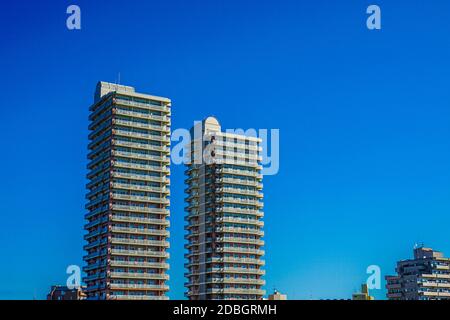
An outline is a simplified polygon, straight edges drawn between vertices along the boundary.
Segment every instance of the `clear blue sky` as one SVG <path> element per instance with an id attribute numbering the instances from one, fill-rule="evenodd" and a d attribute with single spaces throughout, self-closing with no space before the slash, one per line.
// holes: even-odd
<path id="1" fill-rule="evenodd" d="M 173 101 L 173 128 L 190 128 L 193 122 L 214 113 L 226 128 L 279 128 L 281 137 L 281 163 L 279 175 L 265 178 L 267 291 L 277 288 L 293 298 L 348 298 L 366 278 L 367 265 L 378 264 L 384 275 L 393 272 L 398 259 L 411 257 L 414 242 L 423 242 L 450 255 L 450 165 L 450 61 L 450 3 L 446 1 L 275 1 L 254 0 L 200 1 L 84 1 L 10 1 L 3 3 L 0 13 L 1 117 L 0 133 L 2 138 L 0 200 L 0 298 L 43 298 L 51 284 L 65 283 L 65 269 L 70 264 L 82 264 L 88 112 L 97 80 L 115 81 L 120 71 L 122 84 L 135 86 L 139 91 L 170 97 Z M 170 298 L 183 298 L 183 224 L 183 167 L 172 166 L 171 245 Z M 66 7 L 73 3 L 80 5 L 82 12 L 82 31 L 70 31 L 65 28 Z M 382 31 L 369 31 L 365 25 L 367 5 L 378 3 L 382 10 Z M 384 298 L 384 290 L 374 292 L 377 298 Z"/>

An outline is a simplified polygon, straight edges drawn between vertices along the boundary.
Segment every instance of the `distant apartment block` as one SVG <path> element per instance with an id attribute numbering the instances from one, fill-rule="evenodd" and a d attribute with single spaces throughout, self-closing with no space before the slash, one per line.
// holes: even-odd
<path id="1" fill-rule="evenodd" d="M 169 99 L 136 92 L 133 87 L 101 82 L 97 86 L 94 103 L 90 108 L 89 125 L 88 184 L 86 224 L 85 267 L 86 276 L 84 280 L 87 285 L 86 292 L 88 299 L 167 299 L 168 260 L 169 214 L 169 159 L 171 111 L 171 103 Z"/>
<path id="2" fill-rule="evenodd" d="M 396 270 L 397 275 L 393 276 L 386 276 L 387 298 L 391 300 L 446 300 L 450 299 L 450 258 L 444 258 L 442 253 L 429 248 L 422 247 L 414 249 L 414 259 L 403 260 L 398 262 Z"/>
<path id="3" fill-rule="evenodd" d="M 268 298 L 268 300 L 287 300 L 287 295 L 281 293 L 276 290 L 274 290 L 274 293 L 269 295 Z"/>
<path id="4" fill-rule="evenodd" d="M 186 266 L 187 288 L 186 296 L 191 300 L 263 299 L 265 292 L 262 288 L 265 284 L 262 276 L 266 273 L 262 268 L 264 264 L 263 235 L 262 168 L 260 164 L 261 140 L 256 137 L 222 132 L 219 122 L 213 117 L 209 117 L 191 130 L 192 136 L 196 132 L 200 132 L 200 136 L 193 139 L 191 143 L 191 162 L 186 171 L 187 214 L 186 218 L 187 242 Z M 203 152 L 208 156 L 202 160 Z"/>
<path id="5" fill-rule="evenodd" d="M 47 300 L 82 300 L 86 299 L 86 295 L 84 291 L 82 290 L 86 289 L 81 287 L 70 289 L 66 286 L 55 285 L 53 286 L 52 286 L 50 291 L 48 295 L 47 296 Z"/>

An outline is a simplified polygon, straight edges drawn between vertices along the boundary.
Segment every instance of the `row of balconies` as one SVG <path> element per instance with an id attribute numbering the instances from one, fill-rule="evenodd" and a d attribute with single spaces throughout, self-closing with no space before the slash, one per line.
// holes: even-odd
<path id="1" fill-rule="evenodd" d="M 143 185 L 127 183 L 123 183 L 113 182 L 111 185 L 113 189 L 133 190 L 138 191 L 143 191 L 159 193 L 167 195 L 170 195 L 170 190 L 164 186 L 160 187 L 158 187 Z"/>
<path id="2" fill-rule="evenodd" d="M 114 113 L 118 115 L 122 115 L 131 117 L 136 118 L 152 120 L 168 123 L 170 123 L 171 118 L 165 115 L 160 116 L 160 115 L 147 114 L 139 112 L 126 110 L 118 108 L 116 108 Z"/>
<path id="3" fill-rule="evenodd" d="M 230 277 L 228 278 L 225 277 L 221 278 L 215 278 L 207 279 L 204 284 L 246 284 L 258 286 L 262 286 L 265 285 L 265 280 L 261 279 L 250 279 Z M 185 285 L 187 287 L 195 285 L 199 285 L 199 282 L 191 281 L 193 282 L 186 282 Z"/>
<path id="4" fill-rule="evenodd" d="M 262 167 L 258 165 L 257 170 L 243 170 L 227 168 L 221 168 L 217 169 L 218 171 L 218 173 L 229 174 L 238 175 L 243 176 L 254 177 L 255 179 L 262 180 L 262 173 L 259 171 L 262 170 Z"/>
<path id="5" fill-rule="evenodd" d="M 144 175 L 140 175 L 131 173 L 113 172 L 111 174 L 112 178 L 127 179 L 141 181 L 159 182 L 160 183 L 169 184 L 171 180 L 167 177 Z"/>
<path id="6" fill-rule="evenodd" d="M 105 141 L 103 140 L 109 140 L 111 137 L 111 130 L 106 130 L 101 134 L 95 137 L 88 145 L 88 149 L 90 150 L 94 150 L 97 146 L 99 144 L 103 142 Z"/>
<path id="7" fill-rule="evenodd" d="M 106 245 L 108 241 L 108 240 L 105 236 L 105 238 L 98 239 L 90 243 L 89 243 L 82 248 L 85 250 L 89 250 L 96 247 Z"/>
<path id="8" fill-rule="evenodd" d="M 165 144 L 170 144 L 170 139 L 169 135 L 161 135 L 161 136 L 145 133 L 135 132 L 133 131 L 123 130 L 115 128 L 116 129 L 112 129 L 112 134 L 116 136 L 128 137 L 133 138 L 145 139 L 155 141 L 160 141 L 164 143 Z"/>
<path id="9" fill-rule="evenodd" d="M 222 213 L 237 213 L 249 215 L 254 215 L 258 217 L 263 217 L 264 213 L 261 211 L 253 209 L 248 209 L 238 208 L 222 206 L 217 208 L 216 207 L 216 212 Z"/>
<path id="10" fill-rule="evenodd" d="M 170 247 L 170 243 L 168 241 L 158 240 L 151 240 L 139 239 L 119 238 L 114 237 L 110 240 L 112 244 L 117 244 L 136 245 L 153 246 L 162 247 L 166 247 L 166 248 Z"/>
<path id="11" fill-rule="evenodd" d="M 223 267 L 215 267 L 213 268 L 207 268 L 206 271 L 202 272 L 193 270 L 190 271 L 185 273 L 185 277 L 200 276 L 198 275 L 205 274 L 221 274 L 225 273 L 230 274 L 237 274 L 256 275 L 261 276 L 265 275 L 265 270 L 253 268 L 252 269 L 248 268 Z M 190 266 L 189 264 L 186 265 Z"/>
<path id="12" fill-rule="evenodd" d="M 235 223 L 244 224 L 255 225 L 261 227 L 265 226 L 264 225 L 264 222 L 256 219 L 248 219 L 235 217 L 229 216 L 225 216 L 227 217 L 220 217 L 216 218 L 216 222 L 221 223 L 223 222 L 228 223 Z"/>
<path id="13" fill-rule="evenodd" d="M 245 150 L 249 150 L 262 152 L 262 147 L 258 145 L 251 145 L 243 143 L 238 143 L 229 141 L 225 141 L 220 139 L 216 139 L 213 144 L 218 146 L 220 147 L 221 146 L 228 147 L 233 150 L 235 148 Z"/>
<path id="14" fill-rule="evenodd" d="M 153 208 L 140 206 L 130 205 L 126 205 L 112 204 L 111 209 L 117 211 L 136 212 L 147 213 L 151 213 L 165 215 L 169 215 L 169 210 L 164 208 Z"/>
<path id="15" fill-rule="evenodd" d="M 247 238 L 239 237 L 219 237 L 215 239 L 206 239 L 205 243 L 211 243 L 215 242 L 220 243 L 230 243 L 245 244 L 249 244 L 259 246 L 263 246 L 264 244 L 264 240 L 258 239 Z M 196 231 L 189 231 L 191 232 L 186 235 L 185 234 L 185 239 L 190 240 L 191 240 L 191 243 L 194 243 L 196 238 L 200 236 L 200 232 Z"/>
<path id="16" fill-rule="evenodd" d="M 141 284 L 127 284 L 111 283 L 110 286 L 111 289 L 127 289 L 146 290 L 169 291 L 169 287 L 166 285 L 161 285 Z"/>
<path id="17" fill-rule="evenodd" d="M 256 295 L 265 295 L 265 290 L 255 289 L 234 288 L 225 288 L 221 289 L 213 288 L 208 288 L 206 292 L 210 294 L 237 294 Z"/>
<path id="18" fill-rule="evenodd" d="M 140 279 L 144 279 L 165 280 L 169 280 L 169 275 L 165 274 L 157 273 L 145 273 L 131 272 L 133 273 L 127 272 L 111 272 L 110 275 L 111 278 L 115 278 Z"/>
<path id="19" fill-rule="evenodd" d="M 249 190 L 238 188 L 228 187 L 225 187 L 221 188 L 217 188 L 215 191 L 215 192 L 220 193 L 237 194 L 244 195 L 254 196 L 258 198 L 263 198 L 263 195 L 260 191 L 256 190 Z"/>
<path id="20" fill-rule="evenodd" d="M 144 218 L 138 217 L 134 217 L 122 215 L 118 215 L 114 214 L 111 218 L 111 221 L 118 222 L 125 222 L 138 223 L 149 224 L 160 225 L 168 227 L 170 226 L 170 221 L 166 219 Z"/>
<path id="21" fill-rule="evenodd" d="M 115 104 L 120 105 L 136 107 L 144 109 L 147 109 L 161 111 L 166 113 L 170 113 L 170 105 L 167 105 L 169 104 L 159 106 L 157 105 L 143 103 L 134 101 L 130 101 L 121 99 L 115 99 Z"/>
<path id="22" fill-rule="evenodd" d="M 158 146 L 150 144 L 146 144 L 133 142 L 118 140 L 119 139 L 114 139 L 111 141 L 111 145 L 116 146 L 134 148 L 132 149 L 137 149 L 154 151 L 161 152 L 166 154 L 170 153 L 170 151 L 169 147 L 165 146 Z"/>
<path id="23" fill-rule="evenodd" d="M 162 125 L 156 125 L 147 123 L 143 123 L 134 121 L 119 119 L 112 119 L 112 123 L 113 127 L 116 125 L 121 125 L 121 126 L 134 128 L 149 129 L 157 131 L 161 131 L 168 134 L 170 133 L 170 126 L 161 124 Z"/>
<path id="24" fill-rule="evenodd" d="M 264 206 L 263 202 L 262 202 L 257 199 L 245 199 L 234 197 L 227 196 L 223 196 L 221 197 L 217 197 L 216 199 L 216 203 L 221 203 L 225 202 L 230 203 L 235 203 L 249 205 L 256 206 L 260 208 L 261 208 Z"/>
<path id="25" fill-rule="evenodd" d="M 144 164 L 130 163 L 119 161 L 113 161 L 113 166 L 119 168 L 123 168 L 145 170 L 158 172 L 162 172 L 166 174 L 170 174 L 170 170 L 169 167 L 165 166 L 161 166 L 149 165 Z"/>
<path id="26" fill-rule="evenodd" d="M 264 231 L 256 229 L 247 228 L 243 228 L 224 226 L 220 226 L 215 229 L 215 231 L 219 233 L 235 233 L 250 234 L 260 236 L 260 237 L 264 236 Z"/>
<path id="27" fill-rule="evenodd" d="M 214 148 L 215 154 L 215 159 L 220 158 L 226 161 L 223 162 L 226 163 L 235 163 L 240 161 L 234 158 L 248 159 L 253 161 L 246 162 L 242 160 L 241 160 L 243 164 L 251 166 L 254 166 L 258 164 L 257 162 L 262 160 L 262 156 L 261 156 L 257 154 L 246 154 L 245 152 L 233 151 L 229 151 L 218 148 Z M 229 160 L 230 162 L 227 161 Z"/>
<path id="28" fill-rule="evenodd" d="M 112 109 L 108 109 L 110 110 L 104 112 L 93 119 L 91 121 L 88 127 L 89 130 L 94 130 L 99 127 L 98 126 L 103 124 L 104 122 L 109 120 L 112 116 L 113 114 Z"/>
<path id="29" fill-rule="evenodd" d="M 123 294 L 111 294 L 109 297 L 110 300 L 169 300 L 169 297 L 165 296 L 147 295 L 141 295 Z"/>
<path id="30" fill-rule="evenodd" d="M 264 245 L 264 240 L 259 239 L 255 239 L 238 237 L 220 237 L 216 239 L 216 242 L 221 243 L 239 243 L 252 244 L 262 246 Z"/>
<path id="31" fill-rule="evenodd" d="M 232 247 L 226 246 L 228 247 L 224 247 L 216 248 L 217 253 L 218 252 L 228 252 L 235 253 L 252 254 L 260 256 L 263 256 L 265 253 L 265 251 L 260 249 L 252 248 L 246 248 Z"/>
<path id="32" fill-rule="evenodd" d="M 225 183 L 241 185 L 246 186 L 251 186 L 255 187 L 260 190 L 261 189 L 263 188 L 263 184 L 259 181 L 253 180 L 240 179 L 234 178 L 223 177 L 221 178 L 216 179 L 216 183 Z"/>
<path id="33" fill-rule="evenodd" d="M 168 205 L 170 204 L 170 200 L 166 198 L 161 197 L 141 196 L 132 195 L 116 193 L 112 193 L 111 199 L 122 200 L 132 201 L 141 202 L 150 202 L 159 203 L 164 205 Z"/>
<path id="34" fill-rule="evenodd" d="M 169 253 L 167 252 L 162 251 L 144 250 L 137 250 L 117 249 L 111 249 L 111 255 L 128 256 L 151 257 L 168 258 L 169 258 Z"/>
<path id="35" fill-rule="evenodd" d="M 168 164 L 170 163 L 170 159 L 166 156 L 153 155 L 140 153 L 123 151 L 113 150 L 111 150 L 111 154 L 114 156 L 129 158 L 134 159 L 148 160 L 157 161 Z"/>
<path id="36" fill-rule="evenodd" d="M 109 264 L 113 267 L 127 267 L 146 268 L 167 269 L 169 269 L 169 265 L 168 263 L 156 262 L 151 262 L 131 261 L 125 261 L 111 260 Z"/>
<path id="37" fill-rule="evenodd" d="M 260 258 L 256 258 L 238 257 L 240 258 L 232 257 L 211 257 L 213 258 L 209 258 L 204 262 L 209 263 L 215 263 L 219 264 L 228 263 L 232 263 L 249 264 L 262 266 L 265 265 L 265 260 L 259 259 Z M 185 255 L 186 258 L 191 259 L 189 258 L 194 258 L 194 260 L 191 260 L 188 264 L 187 262 L 186 267 L 188 267 L 194 265 L 199 264 L 195 259 L 195 255 L 205 254 L 205 252 L 200 253 L 197 249 L 197 251 L 192 251 Z"/>
<path id="38" fill-rule="evenodd" d="M 88 230 L 92 228 L 105 223 L 108 222 L 108 216 L 103 216 L 101 217 L 96 219 L 88 223 L 83 227 L 87 230 Z"/>
<path id="39" fill-rule="evenodd" d="M 145 228 L 141 228 L 123 227 L 113 226 L 111 229 L 112 232 L 123 233 L 131 234 L 152 235 L 163 236 L 168 237 L 170 236 L 170 232 L 168 230 L 152 229 Z"/>

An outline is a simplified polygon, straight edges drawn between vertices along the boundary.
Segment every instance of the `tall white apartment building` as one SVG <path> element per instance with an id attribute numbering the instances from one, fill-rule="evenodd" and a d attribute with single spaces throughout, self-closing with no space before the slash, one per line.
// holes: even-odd
<path id="1" fill-rule="evenodd" d="M 89 147 L 87 210 L 85 228 L 87 232 L 84 259 L 87 265 L 84 267 L 87 299 L 167 299 L 166 293 L 169 289 L 165 282 L 169 279 L 167 272 L 169 254 L 165 251 L 169 246 L 168 237 L 169 217 L 169 162 L 171 101 L 165 98 L 139 93 L 132 87 L 100 82 L 97 86 L 94 103 L 90 108 Z"/>
<path id="2" fill-rule="evenodd" d="M 260 164 L 261 140 L 257 137 L 221 132 L 221 127 L 216 118 L 209 117 L 191 130 L 192 134 L 200 132 L 199 137 L 194 138 L 191 143 L 191 162 L 186 171 L 187 233 L 186 276 L 188 280 L 186 296 L 192 300 L 262 299 L 265 293 L 263 276 L 265 272 L 262 268 L 264 264 L 263 235 L 262 168 Z M 202 154 L 207 154 L 204 160 Z"/>

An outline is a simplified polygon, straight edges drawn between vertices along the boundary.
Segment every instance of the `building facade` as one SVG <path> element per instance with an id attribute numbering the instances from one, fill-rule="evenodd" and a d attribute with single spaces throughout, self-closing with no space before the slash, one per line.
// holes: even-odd
<path id="1" fill-rule="evenodd" d="M 391 300 L 446 300 L 450 299 L 450 259 L 444 257 L 442 253 L 429 248 L 422 247 L 414 249 L 414 259 L 403 260 L 398 262 L 396 270 L 397 275 L 391 276 L 386 276 L 387 298 Z"/>
<path id="2" fill-rule="evenodd" d="M 86 292 L 88 299 L 167 299 L 168 260 L 169 214 L 169 170 L 171 103 L 169 99 L 136 92 L 133 87 L 101 82 L 97 85 L 94 102 L 90 108 L 89 143 L 88 165 L 87 204 L 85 246 L 85 274 Z"/>
<path id="3" fill-rule="evenodd" d="M 190 155 L 191 163 L 187 166 L 186 175 L 187 226 L 186 263 L 187 290 L 186 295 L 190 300 L 262 299 L 265 293 L 262 288 L 266 282 L 262 279 L 265 272 L 262 268 L 264 264 L 263 235 L 262 168 L 260 164 L 261 139 L 252 136 L 221 132 L 221 127 L 217 119 L 210 117 L 202 122 L 196 124 L 191 131 L 193 138 L 191 142 Z"/>
<path id="4" fill-rule="evenodd" d="M 84 291 L 82 291 L 86 289 L 83 287 L 81 287 L 70 289 L 66 286 L 65 286 L 56 285 L 52 286 L 50 291 L 47 296 L 47 300 L 84 300 L 86 299 L 86 295 Z"/>

